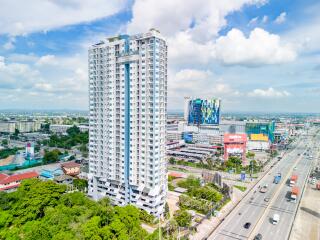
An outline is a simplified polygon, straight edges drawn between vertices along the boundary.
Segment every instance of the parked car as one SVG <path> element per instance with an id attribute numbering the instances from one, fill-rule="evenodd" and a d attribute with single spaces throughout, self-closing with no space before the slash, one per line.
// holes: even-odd
<path id="1" fill-rule="evenodd" d="M 249 229 L 251 225 L 251 224 L 252 223 L 248 222 L 244 224 L 244 228 Z"/>
<path id="2" fill-rule="evenodd" d="M 259 232 L 254 238 L 254 240 L 262 240 L 262 236 Z"/>

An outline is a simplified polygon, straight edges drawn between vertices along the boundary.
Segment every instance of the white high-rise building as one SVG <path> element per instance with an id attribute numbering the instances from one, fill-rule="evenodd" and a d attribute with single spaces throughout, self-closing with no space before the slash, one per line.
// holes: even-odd
<path id="1" fill-rule="evenodd" d="M 167 45 L 165 40 L 157 30 L 151 29 L 148 33 L 130 36 L 124 35 L 108 38 L 90 47 L 89 52 L 90 119 L 89 136 L 89 193 L 95 200 L 107 196 L 117 205 L 133 204 L 138 207 L 158 216 L 163 212 L 166 197 L 167 185 L 167 169 L 165 157 L 165 133 L 167 101 Z"/>

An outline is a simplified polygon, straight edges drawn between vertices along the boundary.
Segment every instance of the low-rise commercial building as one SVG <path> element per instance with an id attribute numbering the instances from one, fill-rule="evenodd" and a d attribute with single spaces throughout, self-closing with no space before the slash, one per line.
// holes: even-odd
<path id="1" fill-rule="evenodd" d="M 68 162 L 61 164 L 61 167 L 63 171 L 66 175 L 75 176 L 79 175 L 80 171 L 80 169 L 81 165 L 77 163 L 73 162 Z"/>
<path id="2" fill-rule="evenodd" d="M 34 171 L 30 172 L 29 172 L 11 175 L 0 173 L 0 191 L 11 191 L 20 186 L 21 181 L 27 179 L 34 178 L 38 178 L 39 176 L 40 175 L 36 172 Z"/>
<path id="3" fill-rule="evenodd" d="M 22 120 L 20 121 L 1 121 L 0 124 L 0 132 L 5 133 L 14 133 L 16 129 L 20 132 L 22 133 L 35 132 L 40 130 L 41 128 L 41 124 L 39 121 L 31 120 Z"/>
<path id="4" fill-rule="evenodd" d="M 50 131 L 57 134 L 66 134 L 68 129 L 74 126 L 75 125 L 65 125 L 57 124 L 54 124 L 50 125 Z M 81 132 L 84 132 L 89 131 L 89 126 L 85 125 L 79 125 L 77 126 Z"/>
<path id="5" fill-rule="evenodd" d="M 228 160 L 230 156 L 235 156 L 241 158 L 242 160 L 243 165 L 246 165 L 246 150 L 247 138 L 246 134 L 224 134 L 224 160 L 226 161 Z"/>

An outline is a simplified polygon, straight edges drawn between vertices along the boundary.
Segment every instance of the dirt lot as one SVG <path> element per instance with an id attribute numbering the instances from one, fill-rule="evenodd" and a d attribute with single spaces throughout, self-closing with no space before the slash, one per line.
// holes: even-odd
<path id="1" fill-rule="evenodd" d="M 8 165 L 8 164 L 12 163 L 12 162 L 14 158 L 14 156 L 12 155 L 10 156 L 9 156 L 6 158 L 0 160 L 0 166 Z"/>
<path id="2" fill-rule="evenodd" d="M 289 240 L 320 240 L 320 203 L 319 205 L 320 197 L 320 191 L 315 189 L 315 185 L 307 184 L 306 190 L 304 194 L 299 208 L 297 214 L 294 224 L 292 232 Z"/>

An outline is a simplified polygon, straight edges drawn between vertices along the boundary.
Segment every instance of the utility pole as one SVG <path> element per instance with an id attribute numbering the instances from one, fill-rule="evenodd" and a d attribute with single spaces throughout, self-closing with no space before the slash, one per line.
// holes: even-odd
<path id="1" fill-rule="evenodd" d="M 159 240 L 161 240 L 161 226 L 160 222 L 161 214 L 159 214 L 159 227 L 158 225 L 159 229 Z"/>

